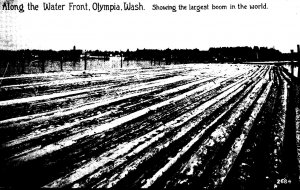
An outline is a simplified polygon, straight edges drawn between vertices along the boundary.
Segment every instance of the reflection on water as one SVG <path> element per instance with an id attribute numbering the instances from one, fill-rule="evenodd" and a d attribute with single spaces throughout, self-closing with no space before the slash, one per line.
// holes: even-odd
<path id="1" fill-rule="evenodd" d="M 108 70 L 121 68 L 140 67 L 148 67 L 159 64 L 158 62 L 154 63 L 150 61 L 126 61 L 122 60 L 122 63 L 120 58 L 118 59 L 114 58 L 116 59 L 105 60 L 95 59 L 90 59 L 86 60 L 86 63 L 85 62 L 85 60 L 81 60 L 74 62 L 64 62 L 63 65 L 63 71 L 81 71 L 85 70 L 85 64 L 86 64 L 86 70 Z M 61 66 L 60 62 L 54 62 L 48 61 L 45 68 L 45 72 L 54 72 L 61 71 Z"/>

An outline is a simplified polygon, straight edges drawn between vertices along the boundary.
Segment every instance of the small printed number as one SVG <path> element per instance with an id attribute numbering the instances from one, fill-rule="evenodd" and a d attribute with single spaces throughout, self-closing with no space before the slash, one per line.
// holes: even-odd
<path id="1" fill-rule="evenodd" d="M 277 179 L 277 184 L 290 184 L 291 182 L 291 180 L 288 180 L 284 178 L 282 179 Z"/>

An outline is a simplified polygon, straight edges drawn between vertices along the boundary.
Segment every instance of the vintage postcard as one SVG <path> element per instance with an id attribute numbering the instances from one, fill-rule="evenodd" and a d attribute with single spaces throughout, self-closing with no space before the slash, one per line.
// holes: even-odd
<path id="1" fill-rule="evenodd" d="M 0 188 L 89 188 L 138 189 L 142 188 L 167 189 L 289 189 L 300 187 L 300 179 L 300 0 L 116 0 L 0 0 Z"/>

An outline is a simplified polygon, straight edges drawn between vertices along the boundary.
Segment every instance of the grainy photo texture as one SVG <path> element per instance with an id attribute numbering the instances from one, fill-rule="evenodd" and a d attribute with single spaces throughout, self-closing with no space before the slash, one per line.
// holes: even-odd
<path id="1" fill-rule="evenodd" d="M 130 189 L 134 188 L 175 189 L 288 189 L 300 187 L 300 94 L 300 4 L 297 0 L 257 1 L 216 0 L 212 1 L 181 0 L 149 1 L 135 0 L 123 1 L 51 0 L 47 1 L 27 0 L 0 0 L 0 188 L 97 188 Z"/>

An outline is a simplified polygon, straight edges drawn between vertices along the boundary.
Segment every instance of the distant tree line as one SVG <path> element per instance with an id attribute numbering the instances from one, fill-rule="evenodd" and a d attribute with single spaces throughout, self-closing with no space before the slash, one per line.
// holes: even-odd
<path id="1" fill-rule="evenodd" d="M 25 73 L 25 69 L 32 67 L 40 68 L 40 72 L 44 72 L 47 65 L 47 61 L 55 61 L 60 63 L 60 70 L 63 71 L 64 63 L 71 62 L 75 65 L 82 60 L 84 60 L 84 69 L 86 70 L 89 59 L 100 59 L 106 61 L 115 56 L 121 57 L 121 66 L 123 61 L 150 61 L 151 65 L 172 64 L 203 63 L 240 63 L 251 62 L 274 61 L 282 61 L 299 60 L 299 54 L 294 53 L 282 53 L 274 48 L 260 47 L 256 46 L 252 47 L 214 47 L 206 51 L 202 51 L 198 49 L 167 49 L 163 50 L 153 49 L 138 49 L 134 51 L 111 51 L 89 50 L 87 51 L 79 50 L 78 51 L 74 45 L 73 49 L 57 51 L 51 50 L 18 50 L 14 51 L 10 50 L 0 50 L 0 73 L 15 74 Z"/>
<path id="2" fill-rule="evenodd" d="M 61 71 L 63 62 L 70 61 L 74 62 L 74 63 L 79 60 L 82 54 L 82 50 L 78 50 L 74 49 L 72 50 L 63 50 L 59 51 L 47 50 L 19 50 L 15 51 L 9 50 L 0 50 L 0 70 L 1 70 L 10 74 L 15 73 L 24 73 L 26 65 L 30 65 L 33 63 L 38 64 L 41 69 L 41 72 L 45 72 L 45 62 L 49 60 L 53 61 L 57 61 L 61 62 Z"/>
<path id="3" fill-rule="evenodd" d="M 278 61 L 288 59 L 291 57 L 287 54 L 283 54 L 279 51 L 273 48 L 259 47 L 255 46 L 254 48 L 248 47 L 229 47 L 211 48 L 207 51 L 201 51 L 198 49 L 178 49 L 170 50 L 172 49 L 160 50 L 154 50 L 144 49 L 140 50 L 132 51 L 127 50 L 124 54 L 125 60 L 159 60 L 163 60 L 167 63 L 202 63 L 210 62 L 219 63 L 230 62 L 239 63 L 255 61 Z"/>
<path id="4" fill-rule="evenodd" d="M 81 50 L 63 50 L 59 51 L 49 50 L 19 50 L 15 51 L 9 50 L 0 50 L 1 60 L 0 59 L 1 62 L 5 62 L 9 61 L 11 62 L 15 61 L 28 60 L 45 60 L 43 59 L 50 60 L 62 60 L 60 59 L 71 61 L 78 59 L 79 59 L 83 51 Z"/>
<path id="5" fill-rule="evenodd" d="M 49 50 L 19 50 L 15 51 L 7 50 L 0 50 L 0 62 L 2 69 L 8 62 L 12 65 L 16 65 L 22 70 L 23 63 L 28 62 L 36 61 L 42 62 L 46 60 L 51 60 L 64 62 L 67 61 L 75 61 L 81 59 L 97 58 L 107 60 L 112 56 L 118 56 L 122 57 L 124 61 L 129 61 L 133 60 L 138 61 L 164 62 L 164 64 L 199 63 L 222 63 L 229 62 L 238 63 L 260 61 L 278 61 L 294 59 L 295 55 L 288 53 L 285 54 L 273 48 L 259 47 L 255 46 L 253 47 L 227 47 L 211 48 L 207 51 L 201 51 L 198 49 L 167 49 L 163 50 L 151 49 L 138 49 L 134 51 L 110 51 L 90 50 L 88 51 L 76 50 L 75 45 L 74 48 L 70 50 L 63 50 L 59 51 Z"/>

